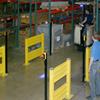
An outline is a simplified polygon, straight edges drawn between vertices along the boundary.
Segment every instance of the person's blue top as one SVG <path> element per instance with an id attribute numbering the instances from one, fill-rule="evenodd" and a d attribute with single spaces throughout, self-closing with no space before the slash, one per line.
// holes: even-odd
<path id="1" fill-rule="evenodd" d="M 86 24 L 87 24 L 91 25 L 93 20 L 93 15 L 91 14 L 86 14 L 85 18 L 86 16 L 87 18 Z"/>
<path id="2" fill-rule="evenodd" d="M 100 60 L 100 42 L 99 41 L 95 41 L 92 46 L 91 51 L 91 57 L 95 58 L 94 59 L 94 61 L 99 60 Z"/>

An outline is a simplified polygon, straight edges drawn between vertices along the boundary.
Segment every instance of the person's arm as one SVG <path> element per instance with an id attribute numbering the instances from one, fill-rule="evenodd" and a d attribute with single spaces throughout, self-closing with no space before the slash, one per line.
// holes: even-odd
<path id="1" fill-rule="evenodd" d="M 84 21 L 80 23 L 82 24 L 86 23 L 87 19 L 87 17 L 85 17 Z"/>
<path id="2" fill-rule="evenodd" d="M 89 70 L 91 69 L 91 66 L 94 60 L 94 56 L 96 55 L 95 52 L 96 54 L 95 49 L 97 49 L 95 44 L 93 43 L 92 47 L 91 48 L 91 55 L 90 59 Z"/>
<path id="3" fill-rule="evenodd" d="M 92 56 L 90 59 L 89 70 L 91 69 L 91 66 L 94 60 L 94 58 Z"/>
<path id="4" fill-rule="evenodd" d="M 84 23 L 86 23 L 87 19 L 87 17 L 85 17 L 84 21 L 83 21 L 80 23 L 78 24 L 82 27 L 84 27 Z"/>

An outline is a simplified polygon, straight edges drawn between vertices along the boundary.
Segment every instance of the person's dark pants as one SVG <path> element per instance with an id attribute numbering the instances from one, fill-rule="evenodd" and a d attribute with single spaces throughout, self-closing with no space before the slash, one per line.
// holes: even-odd
<path id="1" fill-rule="evenodd" d="M 100 74 L 97 74 L 97 73 L 100 69 L 100 61 L 96 61 L 92 63 L 94 64 L 91 65 L 90 72 L 90 94 L 92 98 L 96 97 L 96 93 L 100 91 L 100 90 L 98 91 L 96 91 L 96 89 L 100 89 L 100 88 L 100 83 L 97 82 L 100 82 L 98 81 L 97 81 L 97 77 L 99 77 L 100 79 L 100 76 L 96 76 Z M 97 85 L 95 84 L 99 84 Z M 100 94 L 99 92 L 98 94 Z"/>

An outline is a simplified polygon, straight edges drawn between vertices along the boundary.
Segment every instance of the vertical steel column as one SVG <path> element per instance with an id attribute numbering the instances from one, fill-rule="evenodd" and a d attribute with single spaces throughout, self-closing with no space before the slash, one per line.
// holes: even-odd
<path id="1" fill-rule="evenodd" d="M 38 18 L 37 13 L 37 0 L 35 0 L 35 6 L 34 11 L 35 9 L 34 18 L 34 25 L 35 23 L 34 33 L 36 36 L 37 28 L 37 16 Z"/>
<path id="2" fill-rule="evenodd" d="M 72 0 L 72 9 L 73 7 L 72 14 L 72 41 L 74 41 L 74 0 Z"/>
<path id="3" fill-rule="evenodd" d="M 13 3 L 14 15 L 16 17 L 16 5 L 15 5 L 16 3 Z M 16 26 L 16 24 L 15 24 L 16 20 L 13 20 L 13 26 Z M 15 28 L 16 29 L 16 28 Z M 15 31 L 15 30 L 14 30 Z M 15 32 L 16 33 L 16 32 Z"/>
<path id="4" fill-rule="evenodd" d="M 87 35 L 83 36 L 81 37 L 83 37 L 82 44 L 82 61 L 83 59 L 82 65 L 83 63 L 82 68 L 82 82 L 85 82 L 85 61 L 86 55 L 85 57 L 86 51 L 86 39 Z M 85 18 L 85 15 L 86 5 L 84 5 L 83 10 L 83 18 Z"/>
<path id="5" fill-rule="evenodd" d="M 86 81 L 85 80 L 85 62 L 86 64 L 85 60 L 86 56 L 85 57 L 86 51 L 86 36 L 82 37 L 84 38 L 82 46 L 82 49 L 83 53 L 82 51 L 83 57 L 82 55 L 83 61 L 83 65 L 82 68 L 83 66 L 82 70 L 82 74 L 83 72 L 82 77 L 82 82 Z"/>
<path id="6" fill-rule="evenodd" d="M 30 18 L 30 23 L 29 21 L 30 25 L 30 31 L 29 36 L 32 36 L 32 0 L 30 0 L 30 14 L 29 12 Z"/>
<path id="7" fill-rule="evenodd" d="M 93 16 L 95 21 L 96 17 L 96 0 L 94 0 L 93 4 L 94 2 L 93 9 Z"/>
<path id="8" fill-rule="evenodd" d="M 6 65 L 5 63 L 6 71 L 7 74 L 8 72 L 8 59 L 7 61 L 8 57 L 8 51 L 7 53 L 8 42 L 8 35 L 7 37 L 8 34 L 6 29 L 5 27 L 6 32 L 5 33 L 5 61 Z M 8 13 L 7 12 L 7 3 L 8 2 L 4 3 L 4 14 Z M 7 22 L 8 21 L 5 21 L 5 25 Z"/>
<path id="9" fill-rule="evenodd" d="M 48 28 L 49 32 L 49 38 L 50 36 L 49 41 L 49 45 L 50 43 L 49 50 L 49 54 L 52 55 L 52 28 L 51 15 L 51 0 L 49 0 L 49 5 L 48 3 L 49 9 L 49 14 L 48 18 L 49 16 L 48 21 L 49 22 L 48 26 L 49 30 Z"/>
<path id="10" fill-rule="evenodd" d="M 47 58 L 47 54 L 46 52 L 44 56 L 45 56 L 44 60 L 45 58 L 44 62 L 45 68 L 44 66 L 45 76 L 45 81 L 44 79 L 45 86 L 44 93 L 45 91 L 44 96 L 45 100 L 48 100 L 48 83 L 47 78 L 48 80 L 47 76 L 48 78 L 48 63 Z"/>
<path id="11" fill-rule="evenodd" d="M 7 53 L 8 49 L 7 51 L 8 43 L 8 38 L 7 33 L 6 31 L 5 38 L 5 61 L 6 65 L 5 63 L 6 70 L 5 70 L 7 74 L 8 72 L 8 59 L 7 61 L 8 57 L 8 51 Z"/>
<path id="12" fill-rule="evenodd" d="M 20 0 L 17 0 L 17 8 L 18 12 L 17 10 L 18 16 L 17 28 L 16 37 L 15 35 L 16 43 L 16 47 L 19 47 L 19 38 L 20 26 Z"/>
<path id="13" fill-rule="evenodd" d="M 16 35 L 18 31 L 16 27 L 18 27 L 17 24 L 18 19 L 14 20 L 13 21 L 13 27 L 14 25 L 15 29 L 14 31 Z M 17 16 L 19 14 L 16 14 L 17 12 L 16 13 L 17 9 L 17 4 L 15 2 L 13 5 L 14 13 L 14 15 Z M 14 41 L 14 45 L 16 45 L 16 41 Z M 15 39 L 15 34 L 14 37 Z"/>
<path id="14" fill-rule="evenodd" d="M 99 30 L 99 0 L 96 0 L 96 32 L 100 31 Z"/>

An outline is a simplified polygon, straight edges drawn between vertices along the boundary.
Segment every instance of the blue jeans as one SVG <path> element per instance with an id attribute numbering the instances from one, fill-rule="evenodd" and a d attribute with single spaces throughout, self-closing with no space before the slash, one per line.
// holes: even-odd
<path id="1" fill-rule="evenodd" d="M 96 97 L 96 88 L 98 88 L 100 87 L 97 87 L 96 82 L 97 81 L 96 78 L 98 76 L 95 76 L 100 74 L 97 74 L 98 70 L 100 70 L 100 61 L 95 61 L 97 62 L 93 62 L 92 66 L 91 64 L 90 73 L 90 94 L 92 98 Z M 99 86 L 100 86 L 100 85 L 99 84 Z"/>

